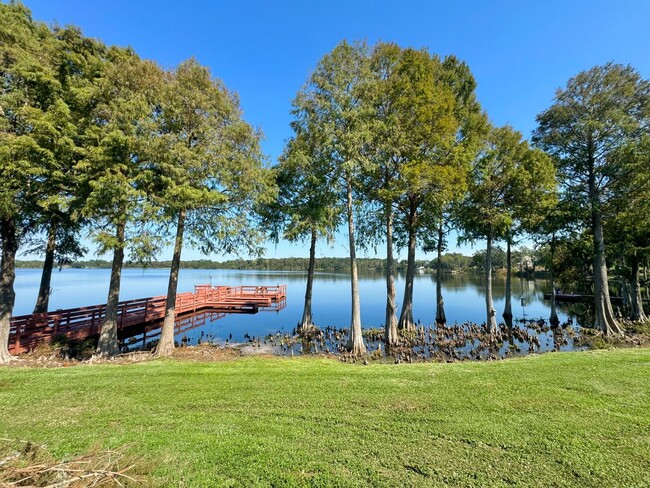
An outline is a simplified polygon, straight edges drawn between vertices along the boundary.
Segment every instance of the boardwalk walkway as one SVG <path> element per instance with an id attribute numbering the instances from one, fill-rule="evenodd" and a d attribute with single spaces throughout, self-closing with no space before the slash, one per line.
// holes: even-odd
<path id="1" fill-rule="evenodd" d="M 9 341 L 9 349 L 12 354 L 18 354 L 29 351 L 39 344 L 50 342 L 54 336 L 63 335 L 71 339 L 83 339 L 99 335 L 105 314 L 106 304 L 54 311 L 46 313 L 12 317 Z M 176 300 L 176 316 L 206 310 L 225 313 L 256 313 L 260 310 L 278 310 L 284 307 L 286 300 L 286 285 L 268 286 L 226 286 L 196 285 L 194 292 L 178 293 Z M 118 336 L 125 336 L 126 329 L 140 327 L 145 324 L 164 319 L 166 296 L 151 297 L 120 302 L 118 306 Z"/>

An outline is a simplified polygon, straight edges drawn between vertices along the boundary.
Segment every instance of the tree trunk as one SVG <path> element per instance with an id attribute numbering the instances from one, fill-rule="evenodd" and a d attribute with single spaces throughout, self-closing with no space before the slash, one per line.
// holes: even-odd
<path id="1" fill-rule="evenodd" d="M 42 275 L 37 300 L 33 313 L 45 313 L 48 311 L 49 303 L 49 299 L 51 291 L 50 287 L 56 246 L 56 236 L 57 228 L 56 223 L 51 222 L 48 232 L 48 237 L 44 262 L 42 271 Z"/>
<path id="2" fill-rule="evenodd" d="M 0 240 L 2 247 L 1 252 L 2 252 L 0 264 L 0 364 L 7 364 L 15 359 L 9 352 L 8 345 L 11 323 L 12 312 L 14 307 L 15 301 L 14 280 L 15 282 L 15 258 L 18 248 L 18 242 L 16 225 L 14 220 L 10 217 L 0 218 Z"/>
<path id="3" fill-rule="evenodd" d="M 308 271 L 304 304 L 302 319 L 298 329 L 299 332 L 303 332 L 309 329 L 313 328 L 312 309 L 312 303 L 313 283 L 315 271 L 315 257 L 317 238 L 317 231 L 315 227 L 311 231 L 310 254 L 309 258 Z"/>
<path id="4" fill-rule="evenodd" d="M 184 229 L 186 214 L 185 210 L 181 210 L 178 217 L 177 230 L 175 241 L 174 251 L 172 259 L 166 302 L 165 315 L 161 332 L 160 338 L 154 353 L 158 357 L 169 356 L 173 354 L 175 347 L 174 341 L 175 315 L 175 310 L 178 280 L 182 248 Z"/>
<path id="5" fill-rule="evenodd" d="M 358 285 L 358 273 L 356 255 L 354 227 L 353 210 L 352 181 L 348 177 L 347 182 L 347 199 L 346 203 L 348 224 L 350 253 L 351 273 L 351 295 L 352 303 L 350 333 L 348 348 L 354 355 L 361 355 L 367 352 L 365 344 L 363 340 L 362 331 L 360 309 L 360 301 Z"/>
<path id="6" fill-rule="evenodd" d="M 551 312 L 549 320 L 550 323 L 553 328 L 557 328 L 559 324 L 559 319 L 557 314 L 556 291 L 555 283 L 554 278 L 554 263 L 555 241 L 555 235 L 554 233 L 551 240 L 550 249 L 550 267 L 549 265 L 551 288 Z"/>
<path id="7" fill-rule="evenodd" d="M 647 283 L 648 277 L 648 270 L 650 263 L 650 258 L 646 257 L 645 261 L 644 272 L 644 281 L 646 281 Z"/>
<path id="8" fill-rule="evenodd" d="M 595 311 L 594 316 L 594 328 L 601 330 L 604 335 L 617 335 L 623 333 L 614 315 L 609 293 L 609 287 L 605 253 L 605 245 L 603 233 L 602 216 L 594 171 L 595 163 L 593 144 L 589 143 L 589 194 L 591 210 L 594 254 L 593 268 L 594 296 Z"/>
<path id="9" fill-rule="evenodd" d="M 648 318 L 645 314 L 643 307 L 640 284 L 640 268 L 638 255 L 636 250 L 634 250 L 631 257 L 632 284 L 631 317 L 630 315 L 631 320 L 636 321 L 644 322 L 648 320 Z"/>
<path id="10" fill-rule="evenodd" d="M 594 327 L 602 331 L 604 335 L 615 335 L 622 334 L 623 332 L 614 315 L 609 293 L 607 269 L 605 255 L 605 248 L 602 223 L 602 215 L 595 207 L 592 212 L 593 221 L 594 243 L 594 263 L 593 267 L 594 277 L 594 302 L 595 306 Z"/>
<path id="11" fill-rule="evenodd" d="M 650 267 L 650 259 L 646 255 L 644 270 L 644 283 L 646 295 L 646 299 L 650 301 L 650 282 L 648 278 L 647 272 Z"/>
<path id="12" fill-rule="evenodd" d="M 389 203 L 386 210 L 386 242 L 387 246 L 386 273 L 387 298 L 386 305 L 385 330 L 385 345 L 390 346 L 398 344 L 397 323 L 395 297 L 396 293 L 395 288 L 393 248 L 393 212 Z"/>
<path id="13" fill-rule="evenodd" d="M 407 267 L 405 282 L 405 288 L 404 295 L 398 327 L 401 331 L 415 332 L 415 324 L 413 318 L 412 308 L 413 304 L 413 290 L 415 271 L 416 238 L 415 231 L 415 207 L 411 201 L 408 219 L 408 244 Z"/>
<path id="14" fill-rule="evenodd" d="M 443 229 L 443 224 L 441 219 L 438 231 L 437 256 L 436 283 L 436 324 L 446 324 L 446 316 L 444 308 L 444 302 L 442 294 L 442 254 L 444 234 Z"/>
<path id="15" fill-rule="evenodd" d="M 492 237 L 491 233 L 488 233 L 486 251 L 486 309 L 487 317 L 486 326 L 490 334 L 495 334 L 497 330 L 496 314 L 496 310 L 494 309 L 492 293 Z"/>
<path id="16" fill-rule="evenodd" d="M 502 315 L 506 323 L 509 327 L 512 326 L 512 316 L 513 318 L 512 309 L 511 276 L 512 271 L 511 252 L 511 241 L 510 234 L 508 234 L 507 242 L 506 247 L 506 274 L 505 297 L 505 305 L 503 315 Z"/>
<path id="17" fill-rule="evenodd" d="M 626 263 L 625 258 L 625 253 L 621 247 L 619 257 L 619 264 L 617 268 L 617 275 L 619 283 L 619 291 L 618 295 L 622 300 L 622 308 L 617 308 L 618 316 L 621 317 L 629 317 L 631 312 L 631 288 L 625 275 L 624 276 L 624 271 Z"/>
<path id="18" fill-rule="evenodd" d="M 111 357 L 119 354 L 119 346 L 117 332 L 118 305 L 120 292 L 121 274 L 124 256 L 125 234 L 125 222 L 121 222 L 116 225 L 116 237 L 117 243 L 114 250 L 109 289 L 107 300 L 105 317 L 102 324 L 101 331 L 96 353 L 99 357 Z"/>
<path id="19" fill-rule="evenodd" d="M 401 331 L 415 332 L 415 324 L 413 318 L 413 288 L 415 272 L 415 264 L 416 242 L 415 228 L 412 217 L 409 224 L 408 246 L 407 267 L 404 296 L 398 327 Z"/>

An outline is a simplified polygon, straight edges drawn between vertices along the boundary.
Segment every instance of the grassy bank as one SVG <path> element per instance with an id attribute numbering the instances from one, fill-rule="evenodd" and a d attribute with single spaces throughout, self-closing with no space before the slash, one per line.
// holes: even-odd
<path id="1" fill-rule="evenodd" d="M 140 456 L 152 484 L 176 486 L 328 485 L 349 486 L 489 486 L 507 485 L 554 486 L 648 486 L 650 466 L 650 349 L 638 349 L 543 355 L 490 363 L 387 365 L 351 365 L 324 359 L 249 358 L 219 363 L 166 360 L 127 365 L 103 365 L 48 369 L 0 368 L 0 437 L 43 443 L 59 459 L 87 452 L 94 446 L 109 449 L 128 444 L 130 454 Z"/>

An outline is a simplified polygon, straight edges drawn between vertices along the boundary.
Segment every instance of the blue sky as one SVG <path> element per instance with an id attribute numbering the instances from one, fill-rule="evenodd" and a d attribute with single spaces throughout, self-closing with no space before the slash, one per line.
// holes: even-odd
<path id="1" fill-rule="evenodd" d="M 407 1 L 393 2 L 367 1 L 229 1 L 69 0 L 25 0 L 37 20 L 77 25 L 89 36 L 98 38 L 109 44 L 130 45 L 141 55 L 169 68 L 192 56 L 211 68 L 213 74 L 239 94 L 247 122 L 264 130 L 263 148 L 272 162 L 281 153 L 284 142 L 291 134 L 289 126 L 291 101 L 321 57 L 342 40 L 391 41 L 406 47 L 426 48 L 440 55 L 453 54 L 468 63 L 478 83 L 478 98 L 492 121 L 497 125 L 510 124 L 528 137 L 535 126 L 535 116 L 550 105 L 555 91 L 580 71 L 608 61 L 632 65 L 646 78 L 650 77 L 650 0 L 513 1 Z M 308 256 L 307 246 L 282 243 L 276 248 L 270 245 L 267 257 Z M 318 255 L 345 256 L 347 251 L 345 235 L 341 234 L 333 248 L 323 244 L 318 248 Z M 196 251 L 188 250 L 183 252 L 185 260 L 200 257 Z M 475 248 L 462 247 L 461 252 L 472 253 Z"/>

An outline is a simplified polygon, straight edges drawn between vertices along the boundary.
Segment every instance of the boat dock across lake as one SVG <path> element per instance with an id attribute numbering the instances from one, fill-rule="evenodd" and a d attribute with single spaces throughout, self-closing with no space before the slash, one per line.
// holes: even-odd
<path id="1" fill-rule="evenodd" d="M 574 303 L 590 301 L 594 301 L 594 295 L 590 294 L 568 293 L 556 292 L 555 296 L 555 300 L 558 302 Z M 611 302 L 617 304 L 623 304 L 624 302 L 623 297 L 615 296 L 610 296 Z M 552 300 L 552 293 L 544 293 L 544 300 Z M 649 301 L 643 298 L 643 303 L 648 302 Z"/>

